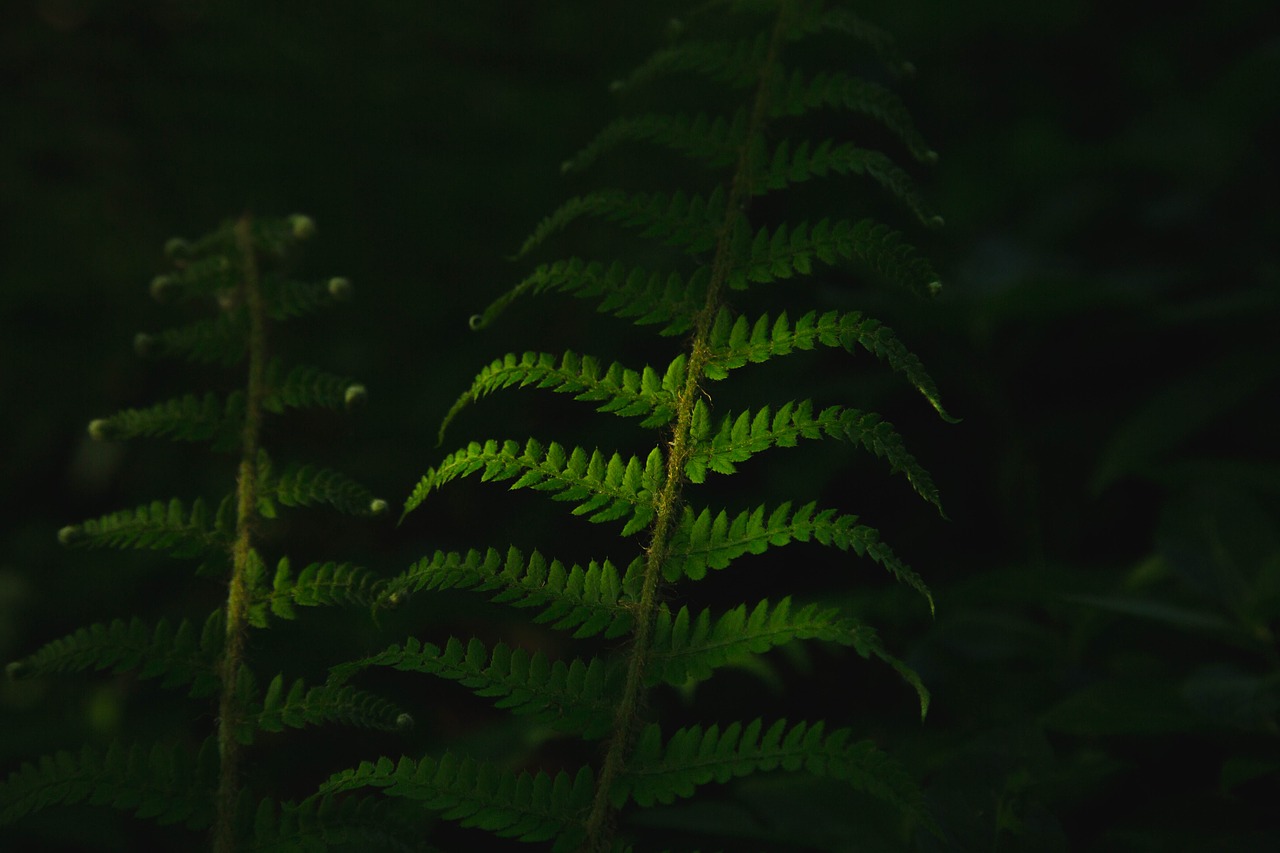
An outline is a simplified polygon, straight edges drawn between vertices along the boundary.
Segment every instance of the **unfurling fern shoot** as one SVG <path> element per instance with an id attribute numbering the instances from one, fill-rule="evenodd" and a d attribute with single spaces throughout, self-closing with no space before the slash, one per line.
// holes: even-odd
<path id="1" fill-rule="evenodd" d="M 472 589 L 535 613 L 534 620 L 578 638 L 622 638 L 609 652 L 561 659 L 463 637 L 438 645 L 412 639 L 333 671 L 334 683 L 345 683 L 367 667 L 390 667 L 452 679 L 555 730 L 599 742 L 598 761 L 552 773 L 483 762 L 450 750 L 438 756 L 369 762 L 330 778 L 323 794 L 375 786 L 468 826 L 566 851 L 639 850 L 637 810 L 690 797 L 702 786 L 768 770 L 807 770 L 887 802 L 914 828 L 933 828 L 922 794 L 909 774 L 872 743 L 822 721 L 750 718 L 672 728 L 650 718 L 648 692 L 705 680 L 722 668 L 798 639 L 840 643 L 894 667 L 917 691 L 922 716 L 929 696 L 915 673 L 882 646 L 873 629 L 836 607 L 796 603 L 784 588 L 772 600 L 744 601 L 721 612 L 675 605 L 673 598 L 708 576 L 795 542 L 817 542 L 872 561 L 934 603 L 923 580 L 859 517 L 791 495 L 736 512 L 702 503 L 699 486 L 772 448 L 831 438 L 853 443 L 880 458 L 927 501 L 941 508 L 936 488 L 894 427 L 873 412 L 803 400 L 761 400 L 743 412 L 714 413 L 709 388 L 741 368 L 823 347 L 869 352 L 915 387 L 944 419 L 950 419 L 925 368 L 884 324 L 858 311 L 812 310 L 802 305 L 754 316 L 735 312 L 735 299 L 791 279 L 868 274 L 931 295 L 941 286 L 931 265 L 901 233 L 875 220 L 788 216 L 780 222 L 752 216 L 756 201 L 789 196 L 793 185 L 847 175 L 868 177 L 926 227 L 939 224 L 904 171 L 886 154 L 845 140 L 805 136 L 825 111 L 858 113 L 918 161 L 936 159 L 891 90 L 839 68 L 812 70 L 798 63 L 814 40 L 844 39 L 844 56 L 858 50 L 902 70 L 885 33 L 841 9 L 799 0 L 733 0 L 701 6 L 672 41 L 616 86 L 682 95 L 705 87 L 714 93 L 700 112 L 657 112 L 619 118 L 564 166 L 577 172 L 625 147 L 628 154 L 661 147 L 700 164 L 701 186 L 643 192 L 604 188 L 571 199 L 541 222 L 517 253 L 520 259 L 551 248 L 554 239 L 588 219 L 611 223 L 658 244 L 641 262 L 573 253 L 542 264 L 470 322 L 485 329 L 518 297 L 553 291 L 592 301 L 600 310 L 685 340 L 666 364 L 630 366 L 575 351 L 510 353 L 486 366 L 444 419 L 446 427 L 463 408 L 498 389 L 529 386 L 570 395 L 654 432 L 652 448 L 636 455 L 505 435 L 467 443 L 428 470 L 405 503 L 406 516 L 452 480 L 470 476 L 545 493 L 591 522 L 617 524 L 623 557 L 575 564 L 514 545 L 430 554 L 386 586 L 382 603 L 392 605 L 429 590 Z"/>
<path id="2" fill-rule="evenodd" d="M 244 785 L 241 753 L 264 733 L 334 721 L 395 731 L 409 720 L 394 704 L 355 688 L 313 685 L 279 674 L 261 681 L 247 655 L 249 629 L 267 629 L 273 617 L 295 619 L 297 606 L 373 602 L 377 579 L 368 569 L 347 563 L 312 563 L 296 573 L 283 555 L 270 570 L 262 534 L 281 508 L 323 504 L 347 514 L 373 516 L 387 505 L 342 473 L 308 464 L 279 464 L 263 445 L 264 421 L 289 409 L 346 409 L 365 395 L 362 385 L 307 365 L 289 366 L 271 353 L 271 327 L 349 298 L 351 287 L 345 278 L 303 283 L 287 275 L 286 260 L 315 230 L 310 218 L 261 219 L 244 216 L 195 241 L 173 240 L 165 247 L 176 268 L 152 281 L 151 294 L 163 304 L 204 303 L 213 315 L 164 332 L 139 334 L 133 343 L 139 355 L 234 368 L 241 378 L 231 393 L 190 394 L 92 421 L 88 432 L 99 441 L 148 437 L 205 443 L 232 456 L 225 475 L 231 491 L 212 505 L 201 498 L 154 502 L 63 528 L 58 539 L 72 547 L 144 549 L 201 562 L 197 574 L 220 581 L 223 602 L 203 619 L 148 623 L 138 617 L 85 627 L 8 666 L 11 676 L 34 677 L 89 669 L 136 672 L 142 678 L 162 678 L 162 686 L 186 688 L 193 698 L 216 697 L 216 730 L 195 753 L 178 743 L 112 744 L 107 751 L 58 752 L 13 772 L 0 787 L 0 823 L 9 823 L 43 807 L 81 801 L 118 807 L 164 823 L 182 822 L 195 831 L 213 828 L 213 848 L 220 853 L 259 845 L 303 843 L 293 837 L 342 839 L 377 820 L 356 802 L 340 809 L 320 801 L 301 809 L 280 803 L 271 791 L 254 791 Z"/>

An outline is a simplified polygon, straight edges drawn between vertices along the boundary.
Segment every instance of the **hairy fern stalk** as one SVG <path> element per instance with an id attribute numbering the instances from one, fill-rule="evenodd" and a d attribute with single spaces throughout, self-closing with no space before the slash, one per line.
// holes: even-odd
<path id="1" fill-rule="evenodd" d="M 149 623 L 137 617 L 92 625 L 52 642 L 7 669 L 12 677 L 32 678 L 86 670 L 130 671 L 216 703 L 216 730 L 194 751 L 179 743 L 123 744 L 48 755 L 12 773 L 0 787 L 0 823 L 9 823 L 46 806 L 84 802 L 126 809 L 141 817 L 211 833 L 214 850 L 297 849 L 365 834 L 386 835 L 376 803 L 314 801 L 299 807 L 245 785 L 241 753 L 268 733 L 333 721 L 394 731 L 412 722 L 397 706 L 362 690 L 256 674 L 246 652 L 249 630 L 270 628 L 273 619 L 295 619 L 297 606 L 372 602 L 378 582 L 370 570 L 345 562 L 313 563 L 296 572 L 282 555 L 271 570 L 262 546 L 264 529 L 283 509 L 319 505 L 357 516 L 378 515 L 387 505 L 342 473 L 310 464 L 280 464 L 261 446 L 265 419 L 292 409 L 346 409 L 362 401 L 364 386 L 308 365 L 288 366 L 270 354 L 269 330 L 277 324 L 347 300 L 352 287 L 345 278 L 306 283 L 286 276 L 285 260 L 315 230 L 310 218 L 258 219 L 245 216 L 193 242 L 175 239 L 166 248 L 176 269 L 152 281 L 151 293 L 160 303 L 202 303 L 213 309 L 213 316 L 134 340 L 138 354 L 242 369 L 243 384 L 228 394 L 192 394 L 92 421 L 88 429 L 94 439 L 112 441 L 144 437 L 208 443 L 234 457 L 234 489 L 213 505 L 203 499 L 158 501 L 63 528 L 58 538 L 71 547 L 141 549 L 199 561 L 198 574 L 218 581 L 226 601 L 202 619 Z"/>
<path id="2" fill-rule="evenodd" d="M 636 420 L 655 437 L 651 451 L 634 455 L 508 436 L 469 442 L 423 475 L 404 506 L 406 516 L 452 480 L 471 476 L 546 493 L 590 521 L 618 525 L 623 559 L 574 564 L 508 545 L 429 555 L 384 587 L 380 604 L 395 607 L 424 590 L 471 589 L 537 612 L 535 620 L 580 638 L 621 639 L 612 652 L 555 660 L 542 653 L 460 636 L 438 645 L 413 638 L 333 670 L 332 684 L 345 684 L 371 666 L 442 676 L 565 734 L 599 742 L 599 761 L 552 773 L 483 762 L 450 750 L 437 756 L 382 758 L 334 775 L 321 789 L 322 796 L 374 786 L 467 826 L 569 852 L 637 850 L 631 819 L 638 810 L 691 797 L 704 785 L 769 770 L 809 771 L 885 801 L 915 827 L 932 828 L 921 793 L 910 775 L 871 742 L 821 720 L 721 719 L 674 729 L 646 716 L 651 691 L 704 681 L 719 669 L 799 639 L 846 645 L 895 668 L 918 692 L 923 715 L 929 696 L 914 673 L 882 647 L 873 629 L 837 608 L 796 602 L 781 589 L 773 600 L 743 601 L 720 612 L 671 604 L 672 593 L 792 542 L 818 542 L 874 562 L 932 602 L 924 582 L 867 526 L 839 509 L 785 499 L 734 512 L 700 503 L 698 487 L 769 449 L 828 438 L 852 442 L 882 459 L 927 501 L 940 507 L 936 487 L 893 427 L 873 412 L 805 400 L 765 401 L 743 412 L 715 412 L 711 386 L 743 367 L 823 347 L 870 352 L 914 386 L 944 419 L 948 417 L 922 364 L 887 327 L 859 312 L 784 310 L 751 316 L 734 312 L 734 295 L 792 279 L 862 271 L 929 294 L 940 288 L 935 272 L 902 234 L 875 220 L 804 219 L 755 224 L 753 202 L 783 194 L 795 184 L 845 175 L 869 176 L 925 225 L 938 225 L 903 170 L 885 154 L 839 140 L 787 136 L 795 122 L 824 111 L 852 111 L 878 124 L 918 161 L 934 160 L 898 98 L 879 84 L 836 70 L 813 71 L 787 65 L 815 39 L 841 38 L 901 71 L 888 36 L 841 8 L 787 1 L 714 3 L 691 15 L 683 31 L 617 85 L 625 90 L 711 85 L 716 111 L 630 115 L 609 125 L 564 168 L 576 172 L 622 148 L 659 147 L 706 166 L 703 189 L 643 192 L 603 188 L 572 198 L 540 223 L 518 252 L 521 259 L 551 246 L 553 238 L 591 219 L 617 224 L 661 245 L 652 258 L 683 258 L 667 268 L 575 254 L 542 264 L 471 322 L 486 328 L 519 296 L 554 291 L 593 301 L 600 310 L 685 340 L 667 364 L 629 366 L 573 351 L 510 353 L 486 366 L 448 414 L 440 434 L 463 408 L 498 389 L 534 386 L 595 404 L 598 411 Z M 724 23 L 751 33 L 725 37 L 716 31 Z"/>

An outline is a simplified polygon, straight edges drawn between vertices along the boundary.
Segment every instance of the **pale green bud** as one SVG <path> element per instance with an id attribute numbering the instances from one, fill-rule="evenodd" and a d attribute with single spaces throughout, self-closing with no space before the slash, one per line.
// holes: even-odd
<path id="1" fill-rule="evenodd" d="M 288 221 L 294 238 L 300 241 L 306 240 L 315 234 L 315 226 L 314 222 L 310 217 L 300 214 L 295 214 L 290 216 Z"/>
<path id="2" fill-rule="evenodd" d="M 352 286 L 349 280 L 344 277 L 335 277 L 330 279 L 327 285 L 327 289 L 330 295 L 336 300 L 343 301 L 350 299 L 352 294 Z"/>

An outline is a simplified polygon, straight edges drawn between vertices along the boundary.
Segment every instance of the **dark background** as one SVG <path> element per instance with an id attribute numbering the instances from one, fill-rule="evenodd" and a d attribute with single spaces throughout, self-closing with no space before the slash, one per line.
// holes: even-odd
<path id="1" fill-rule="evenodd" d="M 919 73 L 898 88 L 941 163 L 915 173 L 948 226 L 922 238 L 947 286 L 929 305 L 873 293 L 865 299 L 925 359 L 960 425 L 948 426 L 860 358 L 812 362 L 813 394 L 889 414 L 940 487 L 950 520 L 940 520 L 889 477 L 838 478 L 819 454 L 776 458 L 777 473 L 741 485 L 834 495 L 868 518 L 935 589 L 937 617 L 863 568 L 832 596 L 858 609 L 923 676 L 935 699 L 921 726 L 909 691 L 873 668 L 820 650 L 770 657 L 770 672 L 703 688 L 712 707 L 780 689 L 764 701 L 801 715 L 811 704 L 874 734 L 923 779 L 953 849 L 1275 850 L 1280 693 L 1280 459 L 1275 450 L 1280 270 L 1275 151 L 1280 150 L 1280 40 L 1267 1 L 1196 2 L 1152 12 L 1135 3 L 984 1 L 952 4 L 869 2 L 856 7 L 894 33 Z M 185 369 L 136 359 L 131 336 L 175 322 L 145 294 L 169 236 L 194 236 L 243 211 L 311 214 L 320 227 L 302 269 L 354 280 L 357 300 L 281 333 L 282 348 L 368 383 L 371 402 L 357 417 L 283 424 L 276 442 L 359 476 L 396 506 L 440 454 L 470 438 L 548 438 L 618 445 L 580 405 L 518 390 L 475 407 L 435 449 L 438 420 L 482 364 L 508 351 L 566 348 L 657 363 L 662 343 L 624 350 L 625 327 L 564 301 L 529 303 L 478 335 L 465 322 L 527 270 L 507 260 L 540 217 L 589 183 L 561 178 L 558 166 L 618 111 L 607 85 L 654 49 L 678 4 L 511 2 L 452 4 L 42 0 L 0 7 L 0 490 L 0 657 L 11 660 L 80 625 L 124 615 L 202 615 L 215 599 L 183 569 L 143 555 L 66 551 L 55 543 L 59 526 L 155 498 L 226 489 L 227 463 L 182 446 L 91 444 L 83 427 L 91 417 L 170 396 L 196 383 Z M 181 699 L 120 676 L 0 685 L 0 768 L 80 742 L 144 736 L 158 715 L 206 726 Z M 333 551 L 395 573 L 429 550 L 535 539 L 560 508 L 470 482 L 398 527 L 297 525 L 303 560 L 321 529 Z M 481 752 L 513 748 L 499 718 L 451 686 L 423 701 L 437 707 L 421 743 L 464 742 Z M 128 823 L 86 809 L 23 823 L 21 843 L 127 845 Z M 427 604 L 384 634 L 369 626 L 310 637 L 316 658 L 284 665 L 317 671 L 441 616 Z M 866 831 L 858 808 L 812 815 L 795 806 L 788 838 L 825 850 Z M 450 624 L 490 624 L 498 612 L 451 601 Z M 296 797 L 340 763 L 299 764 Z M 610 533 L 577 527 L 580 560 Z M 740 796 L 805 799 L 802 791 L 747 787 Z M 353 749 L 353 759 L 404 746 L 376 743 Z M 784 576 L 804 590 L 800 561 Z"/>

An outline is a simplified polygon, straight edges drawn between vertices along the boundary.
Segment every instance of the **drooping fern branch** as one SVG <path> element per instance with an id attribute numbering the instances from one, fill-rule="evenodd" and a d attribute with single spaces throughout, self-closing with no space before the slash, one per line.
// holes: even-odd
<path id="1" fill-rule="evenodd" d="M 272 325 L 349 298 L 352 285 L 339 277 L 317 285 L 288 278 L 285 262 L 315 228 L 309 218 L 261 219 L 245 216 L 194 242 L 174 240 L 167 247 L 176 269 L 152 282 L 151 293 L 162 302 L 197 301 L 214 306 L 215 316 L 162 332 L 138 334 L 134 343 L 140 355 L 243 368 L 241 386 L 228 394 L 191 395 L 92 421 L 88 432 L 99 441 L 151 437 L 207 442 L 238 457 L 231 490 L 212 511 L 204 499 L 159 501 L 63 528 L 59 540 L 72 547 L 145 549 L 201 562 L 200 574 L 219 578 L 225 601 L 203 620 L 149 623 L 138 617 L 91 625 L 53 642 L 8 667 L 10 676 L 31 678 L 91 669 L 136 672 L 141 678 L 158 678 L 164 687 L 185 687 L 193 698 L 216 697 L 216 730 L 196 756 L 175 745 L 111 745 L 104 754 L 86 746 L 79 754 L 60 752 L 14 771 L 0 787 L 0 824 L 59 803 L 83 801 L 132 810 L 139 816 L 211 831 L 217 853 L 241 849 L 323 849 L 326 842 L 350 838 L 379 805 L 338 807 L 315 801 L 303 809 L 245 785 L 241 754 L 264 733 L 331 722 L 391 730 L 407 726 L 410 717 L 387 700 L 351 686 L 306 683 L 277 674 L 262 687 L 246 651 L 250 629 L 269 627 L 272 617 L 294 619 L 299 606 L 373 602 L 378 580 L 370 570 L 346 563 L 314 563 L 295 573 L 284 556 L 271 574 L 262 553 L 264 527 L 282 508 L 324 504 L 343 513 L 372 517 L 387 506 L 346 475 L 310 464 L 277 467 L 262 442 L 265 419 L 284 410 L 351 406 L 365 397 L 363 386 L 303 364 L 288 370 L 269 353 Z M 378 838 L 385 829 L 368 826 Z"/>
<path id="2" fill-rule="evenodd" d="M 792 120 L 824 111 L 852 111 L 884 127 L 917 161 L 935 160 L 898 97 L 882 85 L 843 72 L 790 66 L 809 39 L 839 37 L 902 70 L 887 35 L 844 10 L 805 0 L 729 0 L 707 5 L 677 39 L 623 80 L 616 88 L 683 86 L 689 77 L 702 78 L 720 93 L 697 113 L 627 116 L 610 125 L 563 167 L 576 172 L 625 146 L 666 148 L 714 171 L 705 190 L 595 190 L 571 199 L 539 223 L 516 256 L 527 258 L 584 219 L 611 223 L 665 246 L 654 258 L 685 257 L 676 270 L 649 269 L 641 262 L 572 256 L 544 263 L 470 322 L 483 329 L 521 296 L 557 291 L 594 302 L 599 310 L 687 339 L 666 365 L 629 366 L 577 351 L 509 353 L 486 366 L 445 417 L 440 436 L 464 408 L 503 388 L 532 387 L 566 394 L 658 433 L 652 449 L 635 455 L 509 436 L 469 442 L 426 472 L 405 503 L 405 516 L 454 480 L 470 476 L 547 493 L 593 523 L 618 522 L 626 568 L 605 559 L 572 565 L 512 546 L 433 554 L 385 585 L 378 606 L 392 607 L 431 590 L 470 589 L 536 613 L 535 620 L 576 637 L 626 638 L 621 648 L 562 660 L 461 636 L 438 645 L 413 638 L 332 670 L 332 684 L 344 685 L 372 666 L 429 674 L 460 682 L 504 708 L 602 745 L 600 762 L 556 774 L 478 761 L 451 750 L 437 756 L 382 758 L 334 775 L 316 796 L 373 787 L 471 827 L 526 841 L 550 841 L 552 850 L 596 853 L 634 849 L 627 822 L 631 810 L 690 797 L 700 787 L 761 771 L 802 770 L 839 781 L 892 806 L 916 827 L 933 828 L 915 780 L 872 742 L 821 721 L 729 720 L 671 730 L 646 716 L 653 690 L 686 686 L 785 643 L 808 640 L 840 644 L 891 665 L 917 692 L 922 717 L 930 699 L 922 682 L 853 614 L 815 602 L 796 604 L 784 588 L 773 601 L 740 602 L 724 611 L 676 606 L 671 597 L 707 576 L 795 542 L 817 542 L 878 564 L 934 604 L 924 583 L 857 515 L 784 496 L 738 512 L 700 504 L 695 488 L 774 448 L 839 439 L 876 455 L 941 512 L 937 488 L 896 429 L 874 412 L 804 400 L 760 400 L 741 412 L 715 413 L 706 388 L 741 368 L 822 347 L 869 352 L 907 380 L 944 419 L 951 420 L 920 360 L 884 324 L 857 311 L 786 310 L 753 318 L 736 314 L 731 294 L 791 279 L 867 274 L 927 295 L 940 289 L 936 271 L 903 234 L 872 218 L 752 221 L 753 198 L 836 176 L 867 176 L 925 225 L 939 224 L 909 177 L 887 154 L 829 138 L 787 139 Z M 720 35 L 725 22 L 753 31 L 744 37 Z"/>

